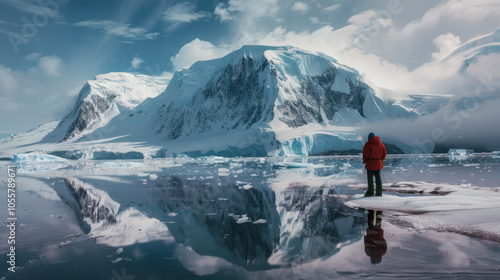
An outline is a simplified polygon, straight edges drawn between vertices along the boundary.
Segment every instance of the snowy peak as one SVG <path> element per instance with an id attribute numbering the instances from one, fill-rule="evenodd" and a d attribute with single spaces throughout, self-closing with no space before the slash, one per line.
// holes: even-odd
<path id="1" fill-rule="evenodd" d="M 335 115 L 356 113 L 359 120 L 370 118 L 378 118 L 384 115 L 385 103 L 374 95 L 374 91 L 362 81 L 357 71 L 340 64 L 335 60 L 325 55 L 312 53 L 292 47 L 245 46 L 240 49 L 220 59 L 197 62 L 189 68 L 176 73 L 165 92 L 152 103 L 161 104 L 151 122 L 152 131 L 156 134 L 171 140 L 184 136 L 225 133 L 237 130 L 247 130 L 253 128 L 268 128 L 270 123 L 275 120 L 283 124 L 290 129 L 314 123 L 319 124 L 329 124 L 333 122 L 338 125 L 340 120 L 346 119 Z"/>
<path id="2" fill-rule="evenodd" d="M 75 140 L 95 130 L 106 125 L 110 120 L 121 113 L 134 108 L 148 98 L 154 97 L 163 91 L 168 83 L 168 79 L 161 77 L 154 77 L 142 75 L 135 75 L 128 73 L 108 73 L 110 74 L 99 75 L 93 80 L 87 82 L 80 92 L 76 104 L 69 114 L 64 117 L 55 130 L 45 137 L 44 141 L 53 142 L 57 142 L 71 140 Z"/>
<path id="3" fill-rule="evenodd" d="M 466 70 L 470 64 L 474 62 L 479 57 L 494 53 L 500 53 L 500 28 L 497 28 L 496 31 L 488 35 L 473 39 L 466 43 L 461 46 L 451 54 L 442 61 L 446 61 L 455 58 L 460 58 L 465 61 L 462 70 Z"/>

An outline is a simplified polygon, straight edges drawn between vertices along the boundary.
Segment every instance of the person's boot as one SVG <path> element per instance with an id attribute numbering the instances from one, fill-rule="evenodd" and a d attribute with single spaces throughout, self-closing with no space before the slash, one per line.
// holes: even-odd
<path id="1" fill-rule="evenodd" d="M 375 196 L 380 197 L 382 197 L 382 193 L 376 193 Z"/>
<path id="2" fill-rule="evenodd" d="M 367 197 L 374 196 L 373 192 L 366 191 L 364 195 L 364 197 Z"/>

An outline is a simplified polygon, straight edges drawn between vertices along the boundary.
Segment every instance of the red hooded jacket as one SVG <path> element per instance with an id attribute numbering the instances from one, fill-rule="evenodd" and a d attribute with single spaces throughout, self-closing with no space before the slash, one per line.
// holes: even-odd
<path id="1" fill-rule="evenodd" d="M 385 146 L 381 142 L 380 138 L 377 136 L 373 136 L 369 141 L 365 143 L 363 150 L 363 162 L 365 165 L 365 169 L 374 171 L 383 169 L 383 161 L 386 156 L 386 150 Z"/>

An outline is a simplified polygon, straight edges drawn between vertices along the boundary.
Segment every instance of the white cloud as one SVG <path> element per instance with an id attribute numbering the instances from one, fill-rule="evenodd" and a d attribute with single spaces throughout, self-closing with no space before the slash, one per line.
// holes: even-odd
<path id="1" fill-rule="evenodd" d="M 146 29 L 138 27 L 131 27 L 130 24 L 119 23 L 114 21 L 106 20 L 90 20 L 78 22 L 73 25 L 77 26 L 90 28 L 102 30 L 108 35 L 119 37 L 129 40 L 154 40 L 159 36 L 159 32 L 148 32 Z"/>
<path id="2" fill-rule="evenodd" d="M 48 75 L 53 76 L 61 76 L 64 69 L 63 63 L 61 59 L 58 57 L 54 55 L 50 56 L 44 56 L 40 58 L 38 62 L 38 66 L 42 71 Z"/>
<path id="3" fill-rule="evenodd" d="M 37 52 L 32 52 L 34 53 L 31 53 L 25 56 L 23 59 L 27 61 L 38 61 L 39 57 L 40 59 L 41 53 Z"/>
<path id="4" fill-rule="evenodd" d="M 291 9 L 294 11 L 302 13 L 306 13 L 310 8 L 309 7 L 306 3 L 300 2 L 295 2 Z"/>
<path id="5" fill-rule="evenodd" d="M 314 24 L 320 24 L 320 22 L 318 18 L 316 17 L 310 17 L 310 21 Z"/>
<path id="6" fill-rule="evenodd" d="M 191 23 L 189 22 L 205 19 L 210 17 L 210 13 L 203 11 L 195 11 L 196 7 L 192 4 L 188 2 L 183 2 L 171 7 L 163 13 L 163 20 L 169 22 L 174 22 Z"/>
<path id="7" fill-rule="evenodd" d="M 135 69 L 139 68 L 142 63 L 144 63 L 144 60 L 141 58 L 137 56 L 136 56 L 132 59 L 131 64 L 132 68 Z"/>
<path id="8" fill-rule="evenodd" d="M 218 58 L 228 53 L 229 51 L 228 46 L 216 46 L 209 42 L 201 40 L 197 38 L 196 39 L 187 44 L 182 47 L 176 55 L 170 58 L 172 62 L 174 67 L 174 71 L 182 69 L 188 67 L 197 61 L 202 60 L 208 60 Z"/>
<path id="9" fill-rule="evenodd" d="M 448 34 L 444 34 L 437 37 L 433 40 L 433 44 L 438 48 L 438 52 L 432 53 L 432 58 L 437 61 L 439 62 L 444 59 L 454 51 L 461 45 L 461 41 L 459 37 L 454 35 L 451 33 L 446 33 Z"/>
<path id="10" fill-rule="evenodd" d="M 341 4 L 335 4 L 330 6 L 329 6 L 323 9 L 323 11 L 329 12 L 333 12 L 337 10 L 341 7 Z"/>
<path id="11" fill-rule="evenodd" d="M 355 15 L 348 19 L 348 22 L 355 25 L 366 28 L 370 27 L 374 25 L 379 25 L 383 28 L 387 28 L 392 26 L 393 24 L 392 20 L 387 15 L 384 11 L 367 10 Z"/>
<path id="12" fill-rule="evenodd" d="M 221 3 L 217 5 L 214 11 L 215 16 L 219 18 L 221 22 L 223 22 L 233 20 L 235 19 L 234 15 L 230 12 L 228 8 L 225 8 L 226 4 L 222 3 Z"/>
<path id="13" fill-rule="evenodd" d="M 254 23 L 257 19 L 265 17 L 274 17 L 279 10 L 278 0 L 254 0 L 250 1 L 242 0 L 231 0 L 226 4 L 222 3 L 216 6 L 214 13 L 222 22 L 232 20 L 238 19 L 244 26 L 249 26 Z"/>
<path id="14" fill-rule="evenodd" d="M 2 65 L 0 65 L 0 94 L 3 96 L 9 95 L 10 96 L 14 95 L 18 92 L 17 91 L 19 85 L 15 76 L 15 74 L 11 69 L 6 67 Z"/>
<path id="15" fill-rule="evenodd" d="M 385 35 L 387 36 L 376 46 L 381 55 L 396 63 L 402 63 L 416 67 L 430 60 L 431 56 L 435 51 L 435 46 L 433 39 L 443 34 L 450 33 L 460 37 L 461 40 L 465 42 L 481 34 L 485 34 L 493 32 L 496 27 L 500 26 L 500 3 L 495 0 L 466 1 L 462 0 L 450 0 L 436 6 L 436 7 L 429 9 L 421 16 L 401 27 L 395 28 Z M 402 13 L 397 16 L 401 17 L 404 14 L 411 13 L 405 5 L 401 4 Z"/>
<path id="16" fill-rule="evenodd" d="M 475 1 L 457 0 L 451 0 L 447 2 L 429 10 L 425 13 L 423 17 L 418 20 L 412 22 L 403 28 L 401 32 L 403 36 L 411 36 L 416 33 L 423 32 L 437 27 L 453 29 L 455 28 L 472 27 L 470 24 L 487 23 L 489 18 L 496 18 L 500 18 L 500 6 L 497 0 L 479 0 Z M 447 25 L 452 21 L 459 25 L 457 26 Z M 495 26 L 489 28 L 494 29 L 499 25 Z M 477 32 L 474 27 L 473 32 Z"/>

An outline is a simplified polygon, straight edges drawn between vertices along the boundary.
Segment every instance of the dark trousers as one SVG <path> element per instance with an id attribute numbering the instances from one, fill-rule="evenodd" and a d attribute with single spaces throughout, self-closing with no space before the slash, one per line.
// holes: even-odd
<path id="1" fill-rule="evenodd" d="M 371 170 L 367 170 L 368 188 L 367 194 L 372 195 L 374 194 L 374 185 L 373 178 L 375 177 L 376 190 L 375 195 L 381 195 L 382 193 L 382 186 L 381 175 L 380 170 L 375 171 Z"/>

